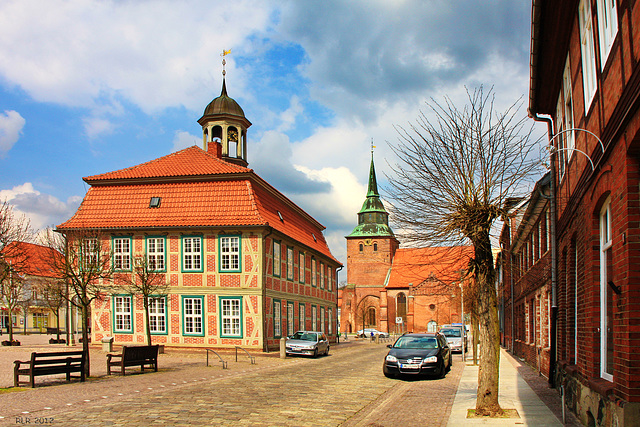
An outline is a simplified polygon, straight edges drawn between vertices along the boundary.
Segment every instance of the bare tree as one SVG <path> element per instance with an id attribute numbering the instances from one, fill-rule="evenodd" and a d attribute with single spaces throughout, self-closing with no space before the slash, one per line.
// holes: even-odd
<path id="1" fill-rule="evenodd" d="M 54 280 L 50 279 L 45 281 L 41 284 L 40 288 L 45 304 L 53 313 L 56 319 L 56 342 L 60 342 L 60 311 L 64 306 L 66 301 L 65 294 L 66 296 L 64 282 L 60 280 Z"/>
<path id="2" fill-rule="evenodd" d="M 146 253 L 134 256 L 132 272 L 129 274 L 119 274 L 116 283 L 126 289 L 129 293 L 140 296 L 143 300 L 143 305 L 145 313 L 145 330 L 148 345 L 151 345 L 151 328 L 149 312 L 150 312 L 150 304 L 154 304 L 153 297 L 164 297 L 169 286 L 166 279 L 164 259 L 153 256 L 148 256 Z"/>
<path id="3" fill-rule="evenodd" d="M 0 299 L 7 310 L 9 317 L 8 329 L 10 342 L 13 342 L 13 333 L 12 314 L 23 297 L 24 283 L 21 276 L 28 266 L 29 260 L 27 248 L 20 243 L 29 241 L 33 238 L 29 220 L 23 215 L 18 215 L 7 201 L 3 201 L 0 205 Z"/>
<path id="4" fill-rule="evenodd" d="M 64 293 L 67 300 L 80 310 L 82 322 L 82 345 L 87 357 L 86 376 L 90 376 L 89 349 L 89 333 L 88 329 L 91 303 L 95 300 L 103 298 L 112 286 L 111 281 L 112 272 L 110 251 L 106 240 L 99 231 L 95 230 L 70 231 L 62 236 L 55 234 L 53 230 L 47 230 L 46 235 L 47 246 L 56 251 L 50 251 L 51 254 L 59 253 L 63 256 L 50 256 L 48 262 L 51 269 L 68 287 L 68 291 Z"/>
<path id="5" fill-rule="evenodd" d="M 393 218 L 403 232 L 404 240 L 437 246 L 456 244 L 472 244 L 473 252 L 468 271 L 473 276 L 477 292 L 473 314 L 478 318 L 481 349 L 476 408 L 476 414 L 490 415 L 502 412 L 498 400 L 499 358 L 500 342 L 495 275 L 491 241 L 492 226 L 504 212 L 504 200 L 520 192 L 527 193 L 524 182 L 541 165 L 536 155 L 537 142 L 532 139 L 532 128 L 525 129 L 526 116 L 519 118 L 517 102 L 500 114 L 494 110 L 494 95 L 490 89 L 486 95 L 481 87 L 471 92 L 467 91 L 468 104 L 459 110 L 448 96 L 442 105 L 432 99 L 427 105 L 434 118 L 431 119 L 422 111 L 416 122 L 407 129 L 398 126 L 399 140 L 392 148 L 401 162 L 391 166 L 393 171 L 389 185 Z"/>

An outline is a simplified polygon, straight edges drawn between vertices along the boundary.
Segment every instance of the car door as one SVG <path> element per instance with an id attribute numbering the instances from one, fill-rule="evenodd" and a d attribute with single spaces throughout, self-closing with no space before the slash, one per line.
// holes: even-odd
<path id="1" fill-rule="evenodd" d="M 447 340 L 443 335 L 439 335 L 438 337 L 440 341 L 442 349 L 442 355 L 444 362 L 445 366 L 447 366 L 451 363 L 450 358 L 451 360 L 451 351 Z"/>

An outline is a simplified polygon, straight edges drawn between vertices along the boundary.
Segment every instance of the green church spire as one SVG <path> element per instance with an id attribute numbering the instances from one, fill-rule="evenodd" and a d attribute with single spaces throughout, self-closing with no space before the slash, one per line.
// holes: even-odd
<path id="1" fill-rule="evenodd" d="M 365 237 L 388 236 L 394 236 L 393 232 L 388 224 L 388 214 L 384 207 L 379 195 L 378 190 L 372 149 L 371 161 L 367 195 L 361 209 L 358 213 L 358 224 L 352 232 L 346 237 Z"/>

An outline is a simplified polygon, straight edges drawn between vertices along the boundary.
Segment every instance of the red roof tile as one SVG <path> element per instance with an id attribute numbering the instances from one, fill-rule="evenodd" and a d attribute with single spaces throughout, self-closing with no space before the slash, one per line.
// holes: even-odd
<path id="1" fill-rule="evenodd" d="M 392 265 L 387 288 L 408 288 L 410 283 L 415 287 L 431 277 L 435 278 L 444 282 L 452 282 L 460 279 L 460 271 L 467 269 L 469 261 L 473 256 L 473 248 L 469 246 L 455 246 L 453 247 L 402 248 L 396 251 Z"/>
<path id="2" fill-rule="evenodd" d="M 85 178 L 92 185 L 78 210 L 72 218 L 57 227 L 62 230 L 91 228 L 100 229 L 119 229 L 251 226 L 269 226 L 291 238 L 335 260 L 330 251 L 322 233 L 324 227 L 282 194 L 259 177 L 250 169 L 227 163 L 209 155 L 196 146 L 128 169 Z M 160 197 L 160 207 L 149 208 L 151 197 Z M 184 162 L 196 162 L 197 166 L 185 166 Z M 167 180 L 161 178 L 175 178 L 188 177 L 188 179 Z M 131 178 L 136 182 L 123 181 Z"/>
<path id="3" fill-rule="evenodd" d="M 63 257 L 60 253 L 51 248 L 35 244 L 23 242 L 10 242 L 5 249 L 5 252 L 12 255 L 5 257 L 9 261 L 14 260 L 20 262 L 24 261 L 24 269 L 19 273 L 28 275 L 53 278 L 57 277 L 51 267 L 51 257 Z"/>
<path id="4" fill-rule="evenodd" d="M 182 176 L 187 177 L 203 175 L 215 175 L 224 174 L 245 173 L 250 171 L 250 169 L 230 163 L 211 155 L 197 146 L 193 146 L 182 150 L 139 165 L 107 173 L 86 177 L 83 179 L 88 183 L 93 184 L 97 181 L 120 179 L 137 179 L 141 178 L 174 177 Z"/>

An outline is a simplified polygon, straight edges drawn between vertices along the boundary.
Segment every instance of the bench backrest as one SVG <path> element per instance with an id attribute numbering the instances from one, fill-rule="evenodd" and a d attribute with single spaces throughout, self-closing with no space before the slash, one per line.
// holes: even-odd
<path id="1" fill-rule="evenodd" d="M 83 351 L 67 351 L 63 352 L 48 352 L 44 353 L 32 352 L 31 357 L 31 366 L 54 365 L 61 365 L 69 363 L 77 364 L 79 362 L 84 365 L 85 359 Z"/>
<path id="2" fill-rule="evenodd" d="M 122 350 L 123 357 L 122 357 L 124 361 L 137 360 L 146 360 L 152 358 L 157 358 L 159 345 L 152 345 L 150 346 L 124 346 Z"/>

